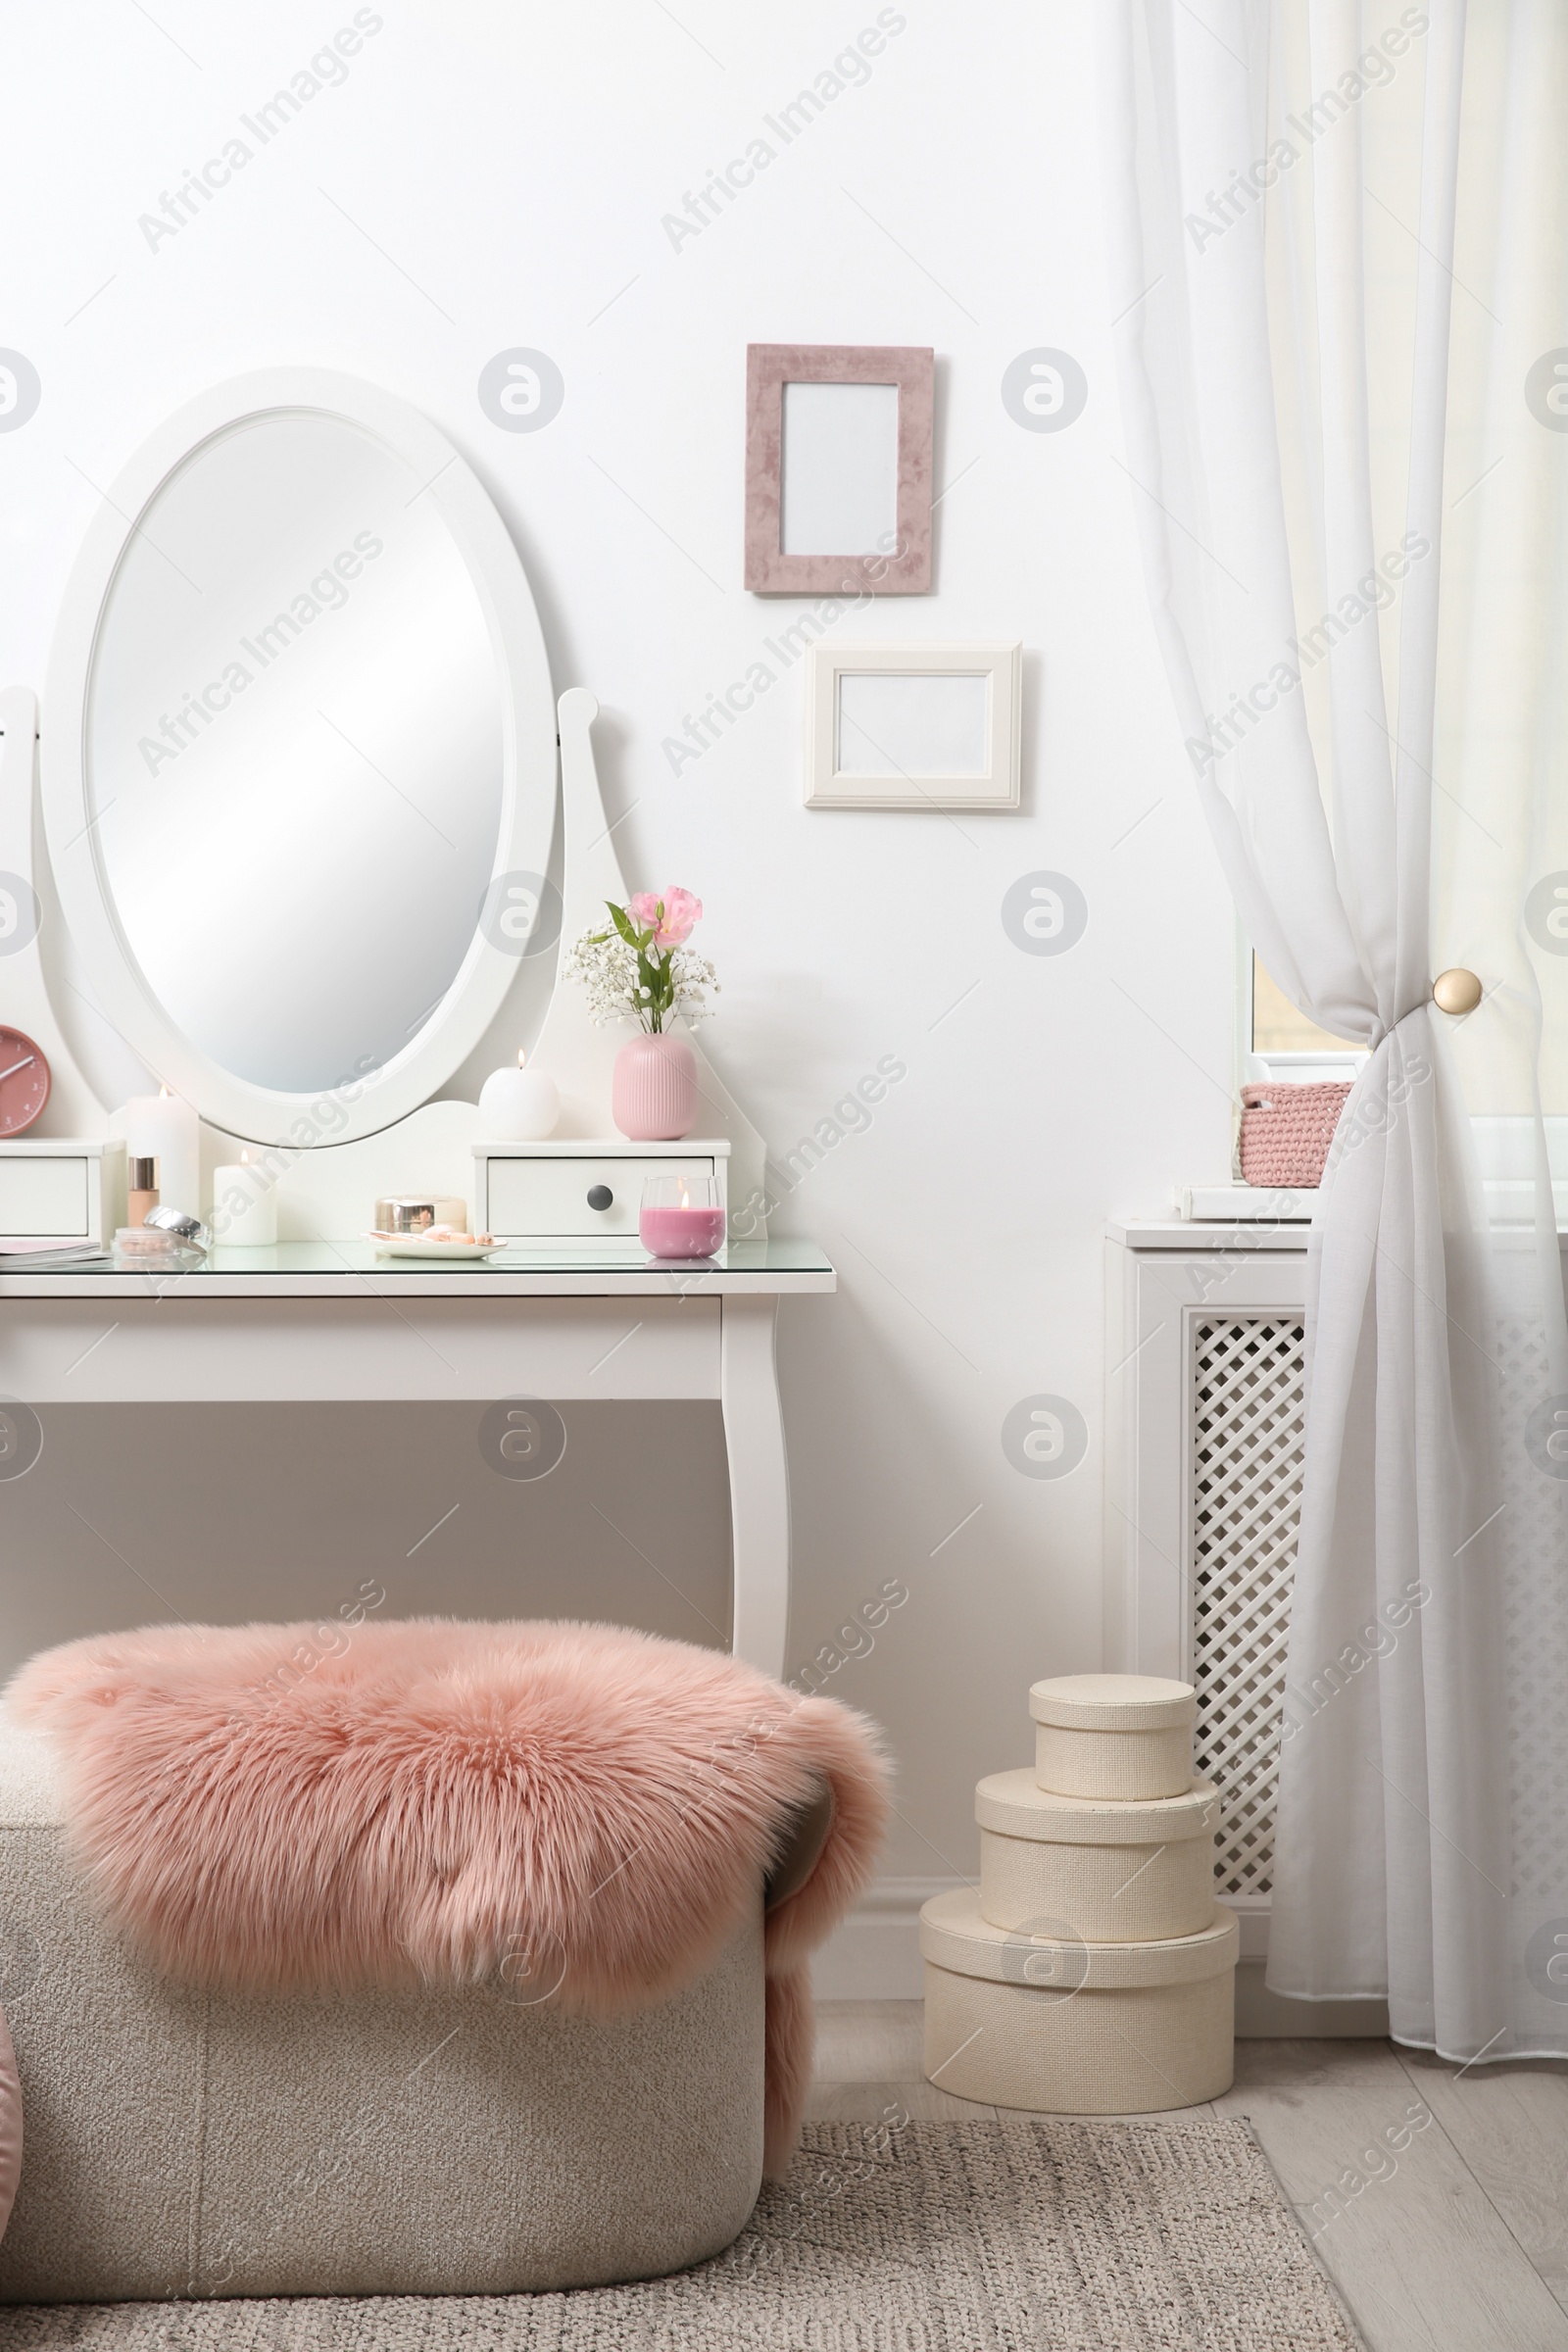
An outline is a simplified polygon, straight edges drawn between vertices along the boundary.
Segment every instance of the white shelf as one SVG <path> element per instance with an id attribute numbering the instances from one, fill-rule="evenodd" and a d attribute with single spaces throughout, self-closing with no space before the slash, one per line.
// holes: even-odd
<path id="1" fill-rule="evenodd" d="M 1302 1222 L 1270 1222 L 1234 1217 L 1224 1220 L 1108 1219 L 1104 1229 L 1107 1240 L 1133 1251 L 1152 1250 L 1184 1251 L 1195 1257 L 1271 1252 L 1293 1252 L 1305 1255 L 1310 1227 Z"/>
<path id="2" fill-rule="evenodd" d="M 1179 1188 L 1175 1197 L 1176 1213 L 1184 1221 L 1294 1221 L 1305 1226 L 1311 1220 L 1317 1196 L 1316 1188 L 1265 1188 L 1241 1185 Z"/>

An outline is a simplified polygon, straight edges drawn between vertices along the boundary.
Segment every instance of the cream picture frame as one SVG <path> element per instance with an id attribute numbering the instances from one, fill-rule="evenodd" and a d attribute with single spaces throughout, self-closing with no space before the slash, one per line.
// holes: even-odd
<path id="1" fill-rule="evenodd" d="M 1021 806 L 1021 641 L 981 641 L 962 644 L 812 645 L 808 658 L 806 694 L 805 803 L 809 808 L 1012 809 Z"/>

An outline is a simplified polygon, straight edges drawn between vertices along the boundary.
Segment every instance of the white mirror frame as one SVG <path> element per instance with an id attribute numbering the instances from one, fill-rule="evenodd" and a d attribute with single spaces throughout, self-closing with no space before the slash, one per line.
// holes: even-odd
<path id="1" fill-rule="evenodd" d="M 520 558 L 493 501 L 445 436 L 407 403 L 354 377 L 317 368 L 276 368 L 249 374 L 215 387 L 172 414 L 134 454 L 105 494 L 68 579 L 52 646 L 40 728 L 41 798 L 50 860 L 70 933 L 112 1023 L 159 1079 L 191 1103 L 206 1123 L 257 1144 L 290 1144 L 324 1092 L 285 1093 L 257 1085 L 221 1067 L 176 1029 L 147 988 L 123 939 L 98 857 L 84 758 L 87 687 L 105 602 L 124 551 L 161 487 L 205 442 L 248 417 L 271 411 L 317 411 L 347 419 L 380 440 L 414 468 L 466 559 L 488 623 L 501 685 L 504 764 L 501 819 L 492 877 L 510 872 L 547 873 L 556 814 L 557 745 L 555 706 L 542 631 Z M 415 1039 L 346 1102 L 331 1141 L 341 1144 L 384 1129 L 422 1104 L 452 1076 L 493 1021 L 519 969 L 515 957 L 488 943 L 476 925 L 466 956 L 440 1004 Z"/>

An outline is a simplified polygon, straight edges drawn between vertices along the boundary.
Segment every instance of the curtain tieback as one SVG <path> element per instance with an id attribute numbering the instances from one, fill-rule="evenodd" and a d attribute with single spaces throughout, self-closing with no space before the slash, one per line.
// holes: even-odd
<path id="1" fill-rule="evenodd" d="M 1478 975 L 1464 967 L 1450 967 L 1438 975 L 1429 994 L 1407 1008 L 1386 1027 L 1375 1025 L 1368 1049 L 1373 1053 L 1400 1025 L 1432 1004 L 1451 1016 L 1460 1017 L 1476 1009 L 1485 995 L 1484 984 Z"/>

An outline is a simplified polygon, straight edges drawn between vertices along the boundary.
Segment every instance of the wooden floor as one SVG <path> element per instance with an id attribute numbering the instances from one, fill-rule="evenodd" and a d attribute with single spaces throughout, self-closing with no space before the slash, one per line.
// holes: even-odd
<path id="1" fill-rule="evenodd" d="M 1518 2064 L 1461 2070 L 1379 2040 L 1241 2040 L 1234 2089 L 1199 2113 L 1246 2115 L 1371 2352 L 1568 2352 L 1568 2066 Z M 921 2003 L 819 2002 L 817 2069 L 810 2113 L 854 2123 L 996 2114 L 925 2083 L 921 2070 Z"/>

